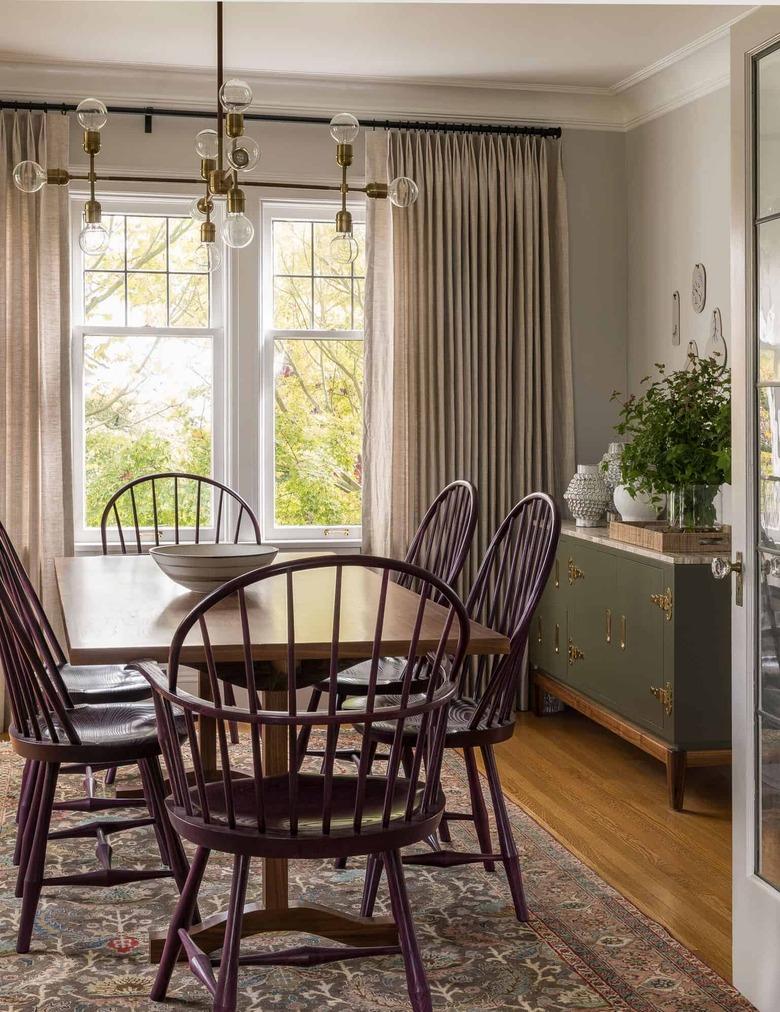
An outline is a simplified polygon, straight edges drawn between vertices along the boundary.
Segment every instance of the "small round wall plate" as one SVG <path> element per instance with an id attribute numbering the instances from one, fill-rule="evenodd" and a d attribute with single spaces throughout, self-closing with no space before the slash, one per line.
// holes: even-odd
<path id="1" fill-rule="evenodd" d="M 705 306 L 706 300 L 706 271 L 703 263 L 697 263 L 694 267 L 692 277 L 692 303 L 694 311 L 698 313 L 702 312 Z"/>

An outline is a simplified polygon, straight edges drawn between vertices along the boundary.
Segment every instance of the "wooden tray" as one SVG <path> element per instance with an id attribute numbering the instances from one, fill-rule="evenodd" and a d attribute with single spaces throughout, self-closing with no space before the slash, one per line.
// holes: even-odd
<path id="1" fill-rule="evenodd" d="M 713 554 L 721 552 L 729 553 L 731 544 L 731 528 L 725 525 L 721 531 L 708 531 L 692 532 L 671 530 L 665 522 L 628 522 L 611 520 L 609 527 L 609 536 L 614 539 L 651 550 L 666 553 L 695 554 Z"/>

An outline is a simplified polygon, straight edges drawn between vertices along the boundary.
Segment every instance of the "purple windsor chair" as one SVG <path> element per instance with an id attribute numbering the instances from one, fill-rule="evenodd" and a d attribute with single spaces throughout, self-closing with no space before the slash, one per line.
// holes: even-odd
<path id="1" fill-rule="evenodd" d="M 404 561 L 409 564 L 421 567 L 453 587 L 461 572 L 470 550 L 478 517 L 478 492 L 471 482 L 458 479 L 445 486 L 430 505 L 411 542 Z M 337 708 L 340 709 L 347 698 L 364 696 L 369 688 L 370 662 L 364 661 L 340 672 L 337 679 Z M 399 690 L 405 663 L 403 658 L 386 657 L 381 659 L 376 683 L 378 691 L 395 694 Z M 323 693 L 330 691 L 330 682 L 324 681 L 313 689 L 309 709 L 317 710 Z M 401 573 L 395 581 L 400 585 L 416 591 L 415 578 Z M 308 736 L 305 728 L 299 745 L 300 754 L 321 755 L 317 750 L 308 750 Z M 337 758 L 349 758 L 355 750 L 339 750 Z M 421 689 L 421 684 L 414 684 L 413 690 Z M 408 754 L 403 759 L 408 765 Z M 356 698 L 355 705 L 360 705 Z"/>
<path id="2" fill-rule="evenodd" d="M 160 545 L 161 531 L 168 527 L 172 528 L 174 543 L 181 544 L 183 528 L 191 532 L 191 540 L 199 544 L 203 527 L 213 532 L 215 544 L 226 539 L 238 544 L 244 526 L 257 545 L 261 543 L 261 528 L 255 514 L 247 502 L 236 492 L 215 479 L 185 472 L 161 472 L 141 476 L 125 484 L 112 494 L 103 511 L 100 527 L 103 555 L 109 554 L 110 546 L 118 544 L 122 554 L 142 554 L 147 546 L 142 542 L 141 533 L 148 525 L 141 522 L 142 517 L 151 515 L 154 544 Z M 231 682 L 225 682 L 225 700 L 228 705 L 236 704 Z M 195 526 L 181 524 L 184 510 L 194 510 Z M 110 785 L 115 779 L 115 771 L 109 769 L 105 782 Z M 237 727 L 231 728 L 231 742 L 238 743 Z M 109 542 L 109 531 L 116 529 L 118 542 Z M 228 503 L 236 513 L 234 520 L 229 516 Z M 123 513 L 128 533 L 127 540 L 122 522 Z M 213 525 L 209 522 L 214 509 Z"/>
<path id="3" fill-rule="evenodd" d="M 518 855 L 511 829 L 493 750 L 495 744 L 511 738 L 514 732 L 514 704 L 527 646 L 530 624 L 552 567 L 560 532 L 560 516 L 554 501 L 543 493 L 532 493 L 516 504 L 499 527 L 486 552 L 466 604 L 470 617 L 510 636 L 510 652 L 502 656 L 481 656 L 461 668 L 457 694 L 449 710 L 445 747 L 463 750 L 470 791 L 471 814 L 445 811 L 441 825 L 443 842 L 451 843 L 446 826 L 452 819 L 474 821 L 480 849 L 476 854 L 443 849 L 404 857 L 404 863 L 445 867 L 480 862 L 491 872 L 497 859 L 503 863 L 518 919 L 525 922 L 528 916 Z M 475 748 L 480 748 L 485 766 L 498 833 L 500 854 L 493 853 L 488 817 L 475 757 Z M 382 867 L 374 857 L 369 857 L 362 909 L 363 916 L 371 916 Z M 394 728 L 375 723 L 369 737 L 374 741 L 394 741 Z M 405 727 L 406 742 L 413 745 L 417 731 L 412 720 Z"/>
<path id="4" fill-rule="evenodd" d="M 446 714 L 470 634 L 466 611 L 453 589 L 419 567 L 383 558 L 354 556 L 294 561 L 230 580 L 193 609 L 177 630 L 170 650 L 167 676 L 154 662 L 138 662 L 154 689 L 166 765 L 174 795 L 166 801 L 174 829 L 197 848 L 188 879 L 172 919 L 151 998 L 163 1001 L 182 945 L 194 974 L 210 993 L 215 1011 L 232 1012 L 237 1009 L 238 966 L 243 965 L 312 965 L 346 958 L 399 952 L 399 946 L 307 947 L 239 956 L 243 910 L 251 857 L 315 860 L 343 855 L 379 854 L 386 869 L 412 1005 L 415 1010 L 431 1010 L 431 996 L 417 944 L 398 850 L 435 834 L 444 806 L 439 780 Z M 310 607 L 306 576 L 317 569 L 332 569 L 332 600 L 320 601 L 323 644 L 329 640 L 330 689 L 327 712 L 298 712 L 296 674 L 301 659 L 296 642 L 296 599 Z M 280 636 L 286 645 L 286 710 L 259 709 L 254 657 L 264 646 L 253 642 L 245 593 L 270 580 L 282 581 L 287 607 L 279 616 Z M 225 932 L 219 956 L 211 956 L 199 949 L 189 931 L 202 878 L 211 850 L 233 854 L 233 876 Z M 368 688 L 361 713 L 337 711 L 336 679 L 351 633 L 350 606 L 375 616 Z M 246 710 L 225 706 L 221 700 L 213 647 L 215 626 L 225 622 L 229 603 L 240 621 L 249 705 Z M 360 718 L 365 741 L 376 720 L 396 729 L 390 736 L 390 755 L 384 774 L 371 776 L 367 755 L 350 774 L 334 773 L 338 730 Z M 189 631 L 199 632 L 206 654 L 214 702 L 192 697 L 177 687 L 181 651 Z M 378 706 L 377 686 L 383 643 L 401 639 L 409 644 L 398 700 L 388 707 Z M 216 720 L 222 768 L 221 778 L 206 784 L 194 725 L 199 714 Z M 411 577 L 419 587 L 419 600 L 411 603 L 407 628 L 384 619 L 393 576 Z M 248 726 L 253 776 L 240 779 L 233 775 L 225 728 L 232 719 Z M 326 738 L 322 768 L 300 769 L 296 753 L 301 727 L 312 728 Z M 268 735 L 277 730 L 286 738 L 288 772 L 273 773 L 261 749 Z M 382 574 L 377 600 L 348 601 L 360 569 L 371 568 Z M 195 787 L 187 781 L 182 743 L 174 731 L 173 714 L 182 710 L 194 765 Z M 405 725 L 412 720 L 418 729 L 408 776 L 399 767 Z M 411 694 L 412 677 L 419 654 L 429 657 L 430 673 L 424 694 Z"/>
<path id="5" fill-rule="evenodd" d="M 0 522 L 0 576 L 9 594 L 41 661 L 46 667 L 61 697 L 69 707 L 87 703 L 115 703 L 136 702 L 150 697 L 149 685 L 138 671 L 122 665 L 100 665 L 74 666 L 69 664 L 38 596 L 4 526 Z M 56 807 L 75 811 L 95 811 L 118 807 L 143 806 L 145 801 L 125 802 L 112 798 L 95 797 L 92 770 L 64 767 L 61 772 L 86 773 L 87 797 L 56 803 Z M 17 814 L 18 829 L 13 864 L 19 865 L 25 826 L 34 788 L 36 763 L 27 759 L 22 779 Z M 12 639 L 11 632 L 7 627 L 5 636 Z"/>
<path id="6" fill-rule="evenodd" d="M 173 875 L 180 889 L 183 885 L 189 868 L 181 843 L 172 829 L 165 810 L 163 781 L 159 761 L 160 749 L 154 708 L 151 701 L 72 704 L 60 680 L 40 657 L 40 639 L 32 637 L 38 627 L 28 625 L 29 616 L 20 610 L 8 569 L 4 568 L 0 585 L 0 655 L 13 716 L 9 734 L 14 751 L 25 759 L 31 788 L 19 854 L 16 894 L 22 901 L 16 948 L 18 953 L 28 953 L 40 894 L 44 885 L 111 886 Z M 49 832 L 58 775 L 132 763 L 139 767 L 150 816 L 133 820 L 103 820 Z M 107 837 L 116 830 L 154 825 L 165 869 L 113 869 L 112 849 Z M 95 837 L 99 870 L 43 877 L 48 839 Z"/>

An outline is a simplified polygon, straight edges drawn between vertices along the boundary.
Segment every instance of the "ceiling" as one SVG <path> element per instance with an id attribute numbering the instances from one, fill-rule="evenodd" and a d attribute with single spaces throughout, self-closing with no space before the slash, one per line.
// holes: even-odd
<path id="1" fill-rule="evenodd" d="M 751 7 L 712 5 L 613 5 L 393 3 L 279 3 L 231 2 L 225 3 L 225 60 L 228 70 L 260 73 L 523 86 L 532 84 L 552 88 L 611 89 L 732 21 Z M 58 63 L 107 63 L 211 69 L 214 62 L 214 4 L 181 0 L 3 0 L 0 61 L 31 60 Z"/>

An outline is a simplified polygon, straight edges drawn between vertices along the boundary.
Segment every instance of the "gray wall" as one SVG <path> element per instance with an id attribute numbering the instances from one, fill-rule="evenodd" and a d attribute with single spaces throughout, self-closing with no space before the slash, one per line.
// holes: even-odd
<path id="1" fill-rule="evenodd" d="M 570 238 L 570 281 L 575 410 L 576 458 L 578 463 L 591 464 L 598 461 L 615 435 L 616 409 L 610 398 L 614 390 L 625 391 L 627 380 L 627 337 L 626 188 L 625 133 L 565 129 L 563 136 L 564 169 L 567 183 Z"/>
<path id="2" fill-rule="evenodd" d="M 729 168 L 730 132 L 729 88 L 723 88 L 639 127 L 626 134 L 628 243 L 628 365 L 630 390 L 636 392 L 643 376 L 655 372 L 654 363 L 663 362 L 676 369 L 684 364 L 688 342 L 693 339 L 703 355 L 708 341 L 713 308 L 720 307 L 726 343 L 730 343 L 730 173 Z M 704 312 L 695 314 L 691 301 L 691 275 L 695 263 L 704 263 L 707 273 L 707 296 Z M 672 347 L 672 292 L 681 292 L 681 346 Z"/>

